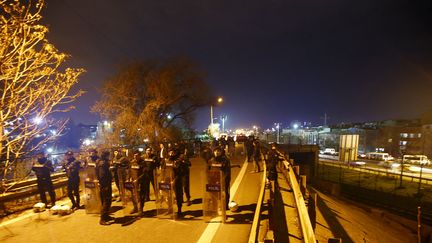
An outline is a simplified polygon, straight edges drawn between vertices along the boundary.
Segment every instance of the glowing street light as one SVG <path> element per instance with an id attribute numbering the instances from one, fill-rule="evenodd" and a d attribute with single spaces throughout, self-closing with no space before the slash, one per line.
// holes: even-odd
<path id="1" fill-rule="evenodd" d="M 210 109 L 210 115 L 211 123 L 209 124 L 213 124 L 214 117 L 213 110 L 213 104 L 211 104 Z M 217 103 L 219 104 L 223 102 L 223 98 L 222 97 L 218 97 L 217 99 Z"/>

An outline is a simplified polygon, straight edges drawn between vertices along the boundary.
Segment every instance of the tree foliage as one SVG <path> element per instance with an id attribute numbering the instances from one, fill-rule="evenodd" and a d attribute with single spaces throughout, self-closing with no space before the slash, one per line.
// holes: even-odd
<path id="1" fill-rule="evenodd" d="M 56 127 L 56 134 L 60 134 L 65 122 L 56 123 L 49 119 L 54 112 L 66 112 L 74 107 L 70 105 L 77 97 L 81 95 L 82 91 L 72 94 L 68 91 L 78 82 L 78 78 L 83 69 L 65 68 L 61 66 L 69 56 L 59 51 L 45 38 L 49 28 L 39 23 L 42 17 L 41 12 L 44 5 L 44 0 L 19 2 L 21 1 L 0 0 L 0 140 L 0 156 L 9 158 L 10 156 L 19 157 L 38 148 L 49 139 L 54 139 L 56 136 L 47 136 L 41 139 L 41 135 L 50 127 Z M 10 161 L 6 160 L 6 169 Z"/>
<path id="2" fill-rule="evenodd" d="M 99 113 L 103 118 L 112 121 L 113 133 L 109 140 L 111 144 L 122 144 L 135 145 L 142 144 L 145 139 L 155 142 L 165 139 L 173 139 L 178 130 L 190 126 L 193 120 L 193 112 L 200 107 L 208 105 L 211 95 L 209 88 L 205 82 L 202 74 L 194 63 L 186 59 L 173 59 L 167 60 L 135 62 L 122 68 L 114 77 L 107 81 L 101 91 L 103 97 L 93 106 L 92 111 Z"/>

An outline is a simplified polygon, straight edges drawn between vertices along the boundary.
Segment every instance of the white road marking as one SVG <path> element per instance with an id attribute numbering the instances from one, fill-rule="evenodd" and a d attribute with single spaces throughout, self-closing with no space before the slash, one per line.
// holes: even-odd
<path id="1" fill-rule="evenodd" d="M 208 223 L 207 227 L 206 228 L 200 238 L 197 242 L 200 243 L 204 243 L 211 242 L 215 235 L 221 223 Z M 232 185 L 230 189 L 230 193 L 231 199 L 233 199 L 244 176 L 248 165 L 247 159 L 246 159 L 236 179 Z"/>

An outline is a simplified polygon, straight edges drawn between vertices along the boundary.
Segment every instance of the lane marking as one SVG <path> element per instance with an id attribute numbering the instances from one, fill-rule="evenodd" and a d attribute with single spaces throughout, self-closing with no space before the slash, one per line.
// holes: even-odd
<path id="1" fill-rule="evenodd" d="M 218 229 L 222 223 L 208 223 L 207 227 L 206 228 L 200 238 L 197 242 L 200 243 L 204 243 L 211 242 L 213 239 Z M 246 159 L 240 171 L 230 189 L 230 195 L 231 199 L 235 197 L 235 195 L 244 176 L 248 165 L 247 159 Z"/>

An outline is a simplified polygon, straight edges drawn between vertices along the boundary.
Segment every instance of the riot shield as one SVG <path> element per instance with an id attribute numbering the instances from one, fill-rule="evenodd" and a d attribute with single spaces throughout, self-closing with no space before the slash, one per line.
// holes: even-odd
<path id="1" fill-rule="evenodd" d="M 119 181 L 120 191 L 120 196 L 122 200 L 123 210 L 123 212 L 124 216 L 136 213 L 138 213 L 139 204 L 138 193 L 138 189 L 139 185 L 137 181 L 133 181 L 130 176 L 129 173 L 130 172 L 128 168 L 123 167 L 119 167 L 118 170 Z"/>
<path id="2" fill-rule="evenodd" d="M 154 177 L 156 189 L 156 203 L 157 217 L 160 218 L 170 219 L 174 219 L 175 214 L 173 206 L 174 206 L 174 202 L 175 198 L 174 193 L 173 182 L 174 176 L 172 167 L 168 166 L 160 169 L 155 170 L 154 173 L 155 173 Z"/>
<path id="3" fill-rule="evenodd" d="M 225 194 L 225 183 L 222 171 L 218 168 L 212 168 L 206 171 L 205 180 L 204 196 L 203 197 L 203 215 L 205 222 L 225 222 L 226 215 Z"/>
<path id="4" fill-rule="evenodd" d="M 89 163 L 84 169 L 83 173 L 82 174 L 83 178 L 82 179 L 83 182 L 84 200 L 85 209 L 87 214 L 99 214 L 101 210 L 101 202 L 100 193 L 99 182 L 96 177 L 96 169 L 95 164 L 91 164 Z"/>

